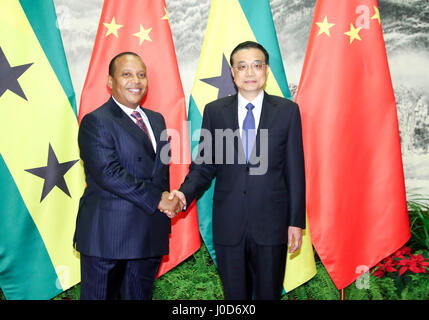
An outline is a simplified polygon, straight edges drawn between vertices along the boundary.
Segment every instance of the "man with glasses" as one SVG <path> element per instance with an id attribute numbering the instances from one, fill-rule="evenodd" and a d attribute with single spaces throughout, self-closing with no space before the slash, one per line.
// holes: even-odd
<path id="1" fill-rule="evenodd" d="M 205 106 L 201 130 L 208 130 L 212 137 L 212 148 L 205 148 L 207 142 L 200 138 L 199 152 L 179 190 L 171 193 L 180 197 L 184 205 L 189 204 L 209 186 L 213 178 L 216 178 L 213 202 L 213 237 L 218 265 L 226 299 L 280 299 L 285 268 L 287 248 L 293 253 L 301 247 L 302 230 L 305 226 L 305 185 L 304 162 L 300 116 L 298 105 L 289 100 L 267 94 L 264 89 L 268 73 L 269 54 L 259 43 L 248 41 L 238 45 L 232 52 L 230 59 L 232 76 L 239 93 L 212 102 Z M 220 151 L 216 137 L 216 130 L 231 130 L 239 133 L 234 140 L 234 148 L 222 147 L 224 160 L 215 159 L 215 150 Z M 251 170 L 261 163 L 254 163 L 259 154 L 260 161 L 265 161 L 266 169 L 263 173 Z M 233 152 L 233 163 L 225 161 Z M 212 152 L 212 162 L 207 155 L 208 149 Z M 268 139 L 261 139 L 265 132 Z"/>

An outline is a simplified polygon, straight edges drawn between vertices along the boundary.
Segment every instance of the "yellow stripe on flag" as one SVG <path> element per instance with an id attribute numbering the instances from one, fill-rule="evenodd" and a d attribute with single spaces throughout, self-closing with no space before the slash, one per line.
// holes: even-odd
<path id="1" fill-rule="evenodd" d="M 84 190 L 84 173 L 81 163 L 76 163 L 64 176 L 71 198 L 56 186 L 41 203 L 41 197 L 44 180 L 26 171 L 28 169 L 46 166 L 50 143 L 60 163 L 79 159 L 79 152 L 77 144 L 78 123 L 69 101 L 24 13 L 18 1 L 5 1 L 0 12 L 1 28 L 9 32 L 0 32 L 0 45 L 11 66 L 33 63 L 23 75 L 17 80 L 24 91 L 27 101 L 9 90 L 1 96 L 0 123 L 0 151 L 28 209 L 40 233 L 61 282 L 61 287 L 66 288 L 80 281 L 80 269 L 78 257 L 74 255 L 72 241 L 79 199 Z M 55 228 L 69 224 L 70 228 Z"/>
<path id="2" fill-rule="evenodd" d="M 313 249 L 311 240 L 310 233 L 307 216 L 306 217 L 306 228 L 303 232 L 302 242 L 300 250 L 292 254 L 288 252 L 287 257 L 286 269 L 285 274 L 283 285 L 286 292 L 289 292 L 302 284 L 306 282 L 314 276 L 318 272 L 315 265 Z"/>

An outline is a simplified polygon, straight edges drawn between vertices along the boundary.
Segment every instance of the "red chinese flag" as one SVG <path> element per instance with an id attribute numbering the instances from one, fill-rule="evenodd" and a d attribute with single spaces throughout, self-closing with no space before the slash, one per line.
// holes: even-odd
<path id="1" fill-rule="evenodd" d="M 191 157 L 186 116 L 186 104 L 180 78 L 171 31 L 164 0 L 139 0 L 127 1 L 105 0 L 87 76 L 82 93 L 79 114 L 79 123 L 84 115 L 100 106 L 110 98 L 110 92 L 107 86 L 108 66 L 112 58 L 121 52 L 130 51 L 137 53 L 143 60 L 147 68 L 148 86 L 147 96 L 141 101 L 143 107 L 162 113 L 165 119 L 169 135 L 172 137 L 171 144 L 170 185 L 171 189 L 178 189 L 186 176 Z M 186 213 L 182 213 L 172 220 L 172 231 L 170 237 L 170 254 L 164 258 L 159 271 L 158 277 L 171 269 L 191 255 L 200 248 L 200 239 L 196 206 L 191 206 Z"/>
<path id="2" fill-rule="evenodd" d="M 316 250 L 337 288 L 341 289 L 349 285 L 366 270 L 404 245 L 410 236 L 395 98 L 389 71 L 378 7 L 376 0 L 317 0 L 307 51 L 296 100 L 300 107 L 302 118 L 307 186 L 307 212 L 313 243 Z"/>

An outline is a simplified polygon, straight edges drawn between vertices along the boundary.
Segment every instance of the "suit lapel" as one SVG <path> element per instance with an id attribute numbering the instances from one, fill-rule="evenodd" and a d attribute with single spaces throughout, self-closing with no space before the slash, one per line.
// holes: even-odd
<path id="1" fill-rule="evenodd" d="M 252 162 L 251 159 L 255 157 L 257 151 L 260 152 L 261 129 L 269 130 L 271 128 L 271 124 L 276 117 L 277 109 L 270 96 L 264 91 L 264 96 L 259 123 L 259 125 L 257 129 L 257 133 L 254 146 L 253 147 L 249 161 Z"/>
<path id="2" fill-rule="evenodd" d="M 148 136 L 132 121 L 128 115 L 124 113 L 118 105 L 111 99 L 111 111 L 112 115 L 116 122 L 121 128 L 132 136 L 138 141 L 141 141 L 146 151 L 153 157 L 155 157 L 155 152 L 153 148 L 152 144 Z M 152 122 L 151 125 L 152 127 Z"/>
<path id="3" fill-rule="evenodd" d="M 269 129 L 271 126 L 272 121 L 276 118 L 276 108 L 274 103 L 273 105 L 270 95 L 264 92 L 264 96 L 259 124 L 257 131 L 257 140 L 260 133 L 260 129 Z"/>
<path id="4" fill-rule="evenodd" d="M 148 110 L 142 107 L 141 106 L 142 109 L 145 113 L 148 118 L 150 125 L 152 129 L 156 144 L 156 153 L 158 153 L 160 146 L 160 140 L 162 129 L 163 131 L 162 123 L 161 123 L 154 118 L 151 113 L 147 111 Z"/>
<path id="5" fill-rule="evenodd" d="M 160 165 L 162 164 L 161 160 L 161 150 L 166 143 L 167 143 L 165 140 L 161 141 L 161 137 L 162 131 L 167 128 L 164 127 L 162 122 L 157 120 L 156 117 L 153 117 L 153 114 L 145 108 L 141 107 L 147 116 L 154 135 L 156 143 L 155 161 L 152 172 L 152 176 L 156 176 L 158 171 L 162 166 Z"/>
<path id="6" fill-rule="evenodd" d="M 232 102 L 228 107 L 229 114 L 227 116 L 231 121 L 231 123 L 226 127 L 230 127 L 234 132 L 239 129 L 238 116 L 238 97 L 236 94 L 233 100 L 232 98 Z"/>
<path id="7" fill-rule="evenodd" d="M 225 108 L 224 117 L 225 129 L 231 128 L 234 134 L 239 129 L 238 114 L 238 94 L 232 96 L 230 100 L 225 103 L 224 108 Z M 238 142 L 234 144 L 235 156 L 240 155 L 239 159 L 244 158 L 244 150 L 242 141 L 241 136 L 241 132 L 239 132 L 238 138 Z"/>

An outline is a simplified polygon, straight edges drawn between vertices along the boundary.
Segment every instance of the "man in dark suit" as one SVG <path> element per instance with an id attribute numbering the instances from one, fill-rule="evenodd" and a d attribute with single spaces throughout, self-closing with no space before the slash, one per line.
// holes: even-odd
<path id="1" fill-rule="evenodd" d="M 137 54 L 126 51 L 113 58 L 109 67 L 108 85 L 113 96 L 103 105 L 83 118 L 80 127 L 78 139 L 81 157 L 84 164 L 87 186 L 81 199 L 77 218 L 74 243 L 81 256 L 81 299 L 151 299 L 153 285 L 163 256 L 169 253 L 169 234 L 171 229 L 170 218 L 159 210 L 174 212 L 182 208 L 177 198 L 168 200 L 169 183 L 169 159 L 160 159 L 161 149 L 168 147 L 167 139 L 161 139 L 161 134 L 166 128 L 163 116 L 159 113 L 138 106 L 147 90 L 146 66 Z"/>
<path id="2" fill-rule="evenodd" d="M 209 186 L 212 179 L 216 178 L 213 202 L 213 237 L 220 276 L 223 284 L 226 299 L 279 299 L 281 295 L 288 244 L 290 252 L 294 252 L 300 248 L 303 228 L 305 228 L 305 177 L 300 115 L 298 106 L 291 101 L 265 93 L 263 89 L 267 78 L 269 57 L 267 52 L 260 44 L 248 41 L 240 44 L 232 51 L 230 60 L 232 75 L 239 94 L 219 99 L 210 103 L 204 109 L 202 128 L 205 137 L 209 134 L 212 139 L 200 138 L 199 153 L 179 190 L 171 193 L 180 197 L 184 204 L 189 204 Z"/>

